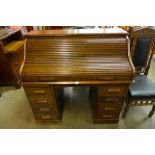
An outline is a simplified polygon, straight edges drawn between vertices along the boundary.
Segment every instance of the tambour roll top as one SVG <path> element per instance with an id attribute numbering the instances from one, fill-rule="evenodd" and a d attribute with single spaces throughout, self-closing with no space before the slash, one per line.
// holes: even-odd
<path id="1" fill-rule="evenodd" d="M 127 34 L 126 32 L 122 30 L 117 28 L 110 29 L 76 29 L 56 30 L 32 31 L 27 35 L 26 50 L 26 59 L 22 74 L 23 76 L 23 80 L 27 80 L 27 76 L 41 76 L 45 75 L 54 77 L 55 80 L 61 80 L 62 77 L 67 78 L 74 78 L 78 76 L 79 80 L 83 80 L 87 75 L 87 79 L 91 74 L 91 79 L 93 76 L 112 75 L 110 74 L 123 75 L 133 75 L 133 69 L 129 60 L 128 55 L 128 42 L 126 38 Z"/>

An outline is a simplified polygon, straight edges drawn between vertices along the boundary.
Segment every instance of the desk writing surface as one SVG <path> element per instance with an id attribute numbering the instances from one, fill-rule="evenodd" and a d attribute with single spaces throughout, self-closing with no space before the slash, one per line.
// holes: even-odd
<path id="1" fill-rule="evenodd" d="M 89 35 L 91 34 L 96 35 L 94 34 L 99 35 L 107 35 L 111 36 L 109 35 L 116 36 L 114 35 L 126 36 L 128 33 L 122 29 L 118 28 L 96 28 L 94 29 L 67 29 L 53 30 L 49 30 L 33 31 L 29 32 L 27 36 L 30 37 L 47 36 L 69 36 L 69 35 L 73 36 L 84 35 Z"/>
<path id="2" fill-rule="evenodd" d="M 131 74 L 133 71 L 128 58 L 128 46 L 126 38 L 127 33 L 120 29 L 100 29 L 95 30 L 95 29 L 68 30 L 56 30 L 32 31 L 27 35 L 26 50 L 26 59 L 25 64 L 23 70 L 23 76 L 30 75 L 38 75 L 63 76 L 80 76 L 116 74 L 123 75 L 127 74 Z"/>

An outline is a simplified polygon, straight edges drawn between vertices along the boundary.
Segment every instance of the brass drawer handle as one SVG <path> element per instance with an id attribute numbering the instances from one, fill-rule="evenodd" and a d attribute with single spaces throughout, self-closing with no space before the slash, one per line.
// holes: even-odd
<path id="1" fill-rule="evenodd" d="M 103 109 L 106 111 L 115 111 L 117 109 L 114 107 L 107 107 Z"/>
<path id="2" fill-rule="evenodd" d="M 44 107 L 38 109 L 40 110 L 38 111 L 43 112 L 50 112 L 50 108 Z"/>
<path id="3" fill-rule="evenodd" d="M 112 93 L 119 92 L 122 90 L 118 88 L 111 88 L 113 89 L 108 89 L 108 92 Z"/>
<path id="4" fill-rule="evenodd" d="M 53 117 L 49 115 L 41 115 L 40 118 L 43 119 L 51 119 Z"/>
<path id="5" fill-rule="evenodd" d="M 41 104 L 44 104 L 48 103 L 48 100 L 44 99 L 45 100 L 41 99 L 43 100 L 36 100 L 35 103 L 39 104 L 43 103 Z"/>
<path id="6" fill-rule="evenodd" d="M 46 93 L 45 90 L 35 90 L 34 89 L 33 94 L 45 94 Z"/>
<path id="7" fill-rule="evenodd" d="M 105 101 L 108 102 L 117 102 L 119 100 L 116 98 L 106 98 Z"/>
<path id="8" fill-rule="evenodd" d="M 102 115 L 102 118 L 113 118 L 113 115 Z"/>

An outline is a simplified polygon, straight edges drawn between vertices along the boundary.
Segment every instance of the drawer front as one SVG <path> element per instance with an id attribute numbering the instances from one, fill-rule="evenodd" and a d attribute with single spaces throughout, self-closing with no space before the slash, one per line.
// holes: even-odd
<path id="1" fill-rule="evenodd" d="M 132 80 L 133 77 L 128 75 L 122 75 L 124 76 L 116 75 L 108 75 L 104 76 L 98 76 L 97 79 L 98 80 L 110 81 L 113 80 Z"/>
<path id="2" fill-rule="evenodd" d="M 52 115 L 56 115 L 57 114 L 58 116 L 58 111 L 56 107 L 54 106 L 34 106 L 32 107 L 34 114 L 38 115 L 36 114 L 45 114 L 43 115 L 47 114 Z"/>
<path id="3" fill-rule="evenodd" d="M 100 103 L 109 103 L 118 104 L 123 103 L 124 97 L 120 96 L 98 96 L 98 100 L 96 100 Z"/>
<path id="4" fill-rule="evenodd" d="M 36 120 L 45 121 L 51 120 L 51 121 L 53 120 L 58 119 L 59 113 L 58 108 L 56 104 L 56 100 L 54 99 L 38 98 L 29 98 L 30 103 L 34 114 L 36 119 Z"/>
<path id="5" fill-rule="evenodd" d="M 77 76 L 25 76 L 23 77 L 23 81 L 27 82 L 28 81 L 32 81 L 30 82 L 35 81 L 45 82 L 60 81 L 107 81 L 122 80 L 126 81 L 131 80 L 132 80 L 133 77 L 131 76 L 127 76 L 129 75 L 125 76 L 126 75 L 121 76 L 116 75 L 116 76 L 109 75 L 99 76 L 79 76 L 75 75 Z"/>
<path id="6" fill-rule="evenodd" d="M 59 119 L 57 114 L 36 114 L 35 116 L 36 120 L 41 121 L 54 121 L 54 120 L 58 121 Z"/>
<path id="7" fill-rule="evenodd" d="M 40 112 L 40 114 L 44 113 L 48 114 L 53 113 L 57 113 L 56 108 L 55 107 L 47 106 L 37 106 L 33 107 L 33 108 L 36 114 L 37 112 L 39 114 Z"/>
<path id="8" fill-rule="evenodd" d="M 30 103 L 34 106 L 38 106 L 49 105 L 56 105 L 56 103 L 55 98 L 37 98 L 29 97 L 29 99 Z"/>
<path id="9" fill-rule="evenodd" d="M 106 95 L 111 96 L 115 96 L 113 95 L 121 96 L 127 93 L 128 87 L 129 86 L 123 85 L 108 85 L 104 86 L 100 86 L 98 92 L 99 90 L 99 95 L 102 96 L 108 96 Z"/>
<path id="10" fill-rule="evenodd" d="M 47 87 L 49 86 L 45 87 L 26 87 L 24 86 L 25 91 L 28 97 L 42 97 L 51 98 L 49 97 L 54 96 L 54 91 L 52 87 Z"/>
<path id="11" fill-rule="evenodd" d="M 110 104 L 102 103 L 98 103 L 97 108 L 97 113 L 102 114 L 116 114 L 116 115 L 120 112 L 122 105 L 121 104 L 117 104 L 113 105 L 115 104 L 112 104 L 108 103 Z"/>
<path id="12" fill-rule="evenodd" d="M 101 114 L 96 117 L 99 119 L 118 119 L 118 113 L 117 115 L 115 114 Z"/>

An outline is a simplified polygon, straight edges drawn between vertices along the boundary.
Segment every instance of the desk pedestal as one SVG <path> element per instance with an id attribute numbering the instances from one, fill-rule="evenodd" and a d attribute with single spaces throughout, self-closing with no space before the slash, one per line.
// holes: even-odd
<path id="1" fill-rule="evenodd" d="M 25 92 L 27 96 L 31 107 L 36 120 L 37 121 L 48 121 L 57 122 L 61 121 L 61 111 L 63 99 L 63 89 L 61 88 L 57 88 L 53 86 L 49 85 L 28 85 L 24 86 Z"/>
<path id="2" fill-rule="evenodd" d="M 105 85 L 90 87 L 90 100 L 93 117 L 93 122 L 96 123 L 116 123 L 119 121 L 119 117 L 122 107 L 123 102 L 128 89 L 128 85 L 126 84 L 114 84 L 116 85 L 109 84 L 105 84 Z M 25 92 L 27 96 L 34 115 L 37 122 L 38 121 L 46 121 L 57 122 L 61 122 L 62 111 L 63 99 L 63 87 L 57 87 L 53 85 L 49 85 L 44 84 L 40 85 L 24 85 Z"/>
<path id="3" fill-rule="evenodd" d="M 93 118 L 94 123 L 118 123 L 119 119 L 119 117 L 122 107 L 126 94 L 128 89 L 128 85 L 122 84 L 116 84 L 114 85 L 104 85 L 97 87 L 91 87 L 90 90 L 90 98 L 92 110 Z"/>

